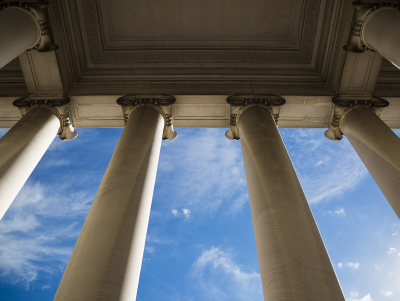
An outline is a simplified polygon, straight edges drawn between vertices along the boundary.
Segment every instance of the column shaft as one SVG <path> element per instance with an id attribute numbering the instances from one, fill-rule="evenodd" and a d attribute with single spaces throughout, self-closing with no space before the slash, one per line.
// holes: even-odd
<path id="1" fill-rule="evenodd" d="M 363 106 L 358 106 L 347 112 L 342 119 L 341 126 L 343 133 L 349 140 L 381 190 L 400 219 L 400 138 L 375 114 L 371 108 Z"/>
<path id="2" fill-rule="evenodd" d="M 1 219 L 46 151 L 54 139 L 57 134 L 60 124 L 59 120 L 50 109 L 40 106 L 33 108 L 14 125 L 0 140 L 0 219 Z"/>
<path id="3" fill-rule="evenodd" d="M 105 174 L 87 217 L 64 274 L 54 300 L 59 301 L 100 301 L 104 300 L 125 301 L 135 301 L 137 291 L 154 187 L 164 124 L 164 119 L 157 109 L 148 105 L 136 107 L 131 113 Z"/>
<path id="4" fill-rule="evenodd" d="M 400 12 L 394 8 L 384 7 L 370 14 L 364 22 L 362 32 L 362 37 L 367 46 L 376 51 L 399 68 L 400 68 Z"/>
<path id="5" fill-rule="evenodd" d="M 239 118 L 238 125 L 240 131 L 243 155 L 258 256 L 264 297 L 266 301 L 286 300 L 303 301 L 332 301 L 345 300 L 325 247 L 305 196 L 283 142 L 269 110 L 265 106 L 255 105 L 244 109 Z"/>
<path id="6" fill-rule="evenodd" d="M 11 7 L 0 11 L 0 68 L 1 68 L 17 57 L 22 53 L 28 49 L 35 46 L 39 42 L 40 36 L 40 28 L 38 23 L 33 14 L 25 9 L 17 7 Z"/>

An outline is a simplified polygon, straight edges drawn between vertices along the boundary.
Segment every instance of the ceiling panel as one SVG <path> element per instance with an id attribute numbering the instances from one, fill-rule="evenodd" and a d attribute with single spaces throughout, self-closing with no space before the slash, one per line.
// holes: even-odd
<path id="1" fill-rule="evenodd" d="M 88 51 L 91 64 L 146 63 L 194 64 L 209 63 L 243 63 L 308 64 L 312 62 L 313 54 L 316 54 L 314 44 L 315 40 L 320 41 L 326 5 L 322 0 L 283 0 L 279 1 L 267 0 L 204 0 L 200 1 L 190 0 L 132 0 L 128 1 L 116 0 L 87 0 L 77 3 L 78 16 L 83 19 L 79 23 L 84 46 Z M 73 23 L 80 20 L 70 19 Z M 131 65 L 125 65 L 128 69 Z"/>
<path id="2" fill-rule="evenodd" d="M 139 0 L 132 1 L 117 0 L 99 0 L 98 5 L 104 45 L 105 49 L 149 47 L 242 47 L 286 48 L 298 47 L 304 1 L 286 0 L 277 1 L 273 0 Z"/>

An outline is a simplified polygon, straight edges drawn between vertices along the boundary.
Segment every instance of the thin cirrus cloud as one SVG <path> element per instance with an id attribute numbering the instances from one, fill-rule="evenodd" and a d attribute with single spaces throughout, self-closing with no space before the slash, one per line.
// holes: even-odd
<path id="1" fill-rule="evenodd" d="M 394 294 L 390 291 L 386 292 L 382 292 L 382 293 L 385 297 L 389 297 L 393 295 Z"/>
<path id="2" fill-rule="evenodd" d="M 345 138 L 341 141 L 331 141 L 324 137 L 324 130 L 320 129 L 281 129 L 281 134 L 295 167 L 308 200 L 311 204 L 329 200 L 341 195 L 347 191 L 355 188 L 364 178 L 369 173 L 348 140 Z"/>
<path id="3" fill-rule="evenodd" d="M 359 298 L 359 293 L 357 292 L 352 292 L 349 301 L 374 301 L 369 293 L 363 297 L 359 299 L 358 296 Z"/>
<path id="4" fill-rule="evenodd" d="M 23 282 L 28 289 L 30 284 L 39 277 L 39 273 L 54 274 L 63 270 L 72 251 L 72 246 L 65 246 L 65 242 L 70 239 L 75 240 L 79 234 L 81 225 L 78 221 L 83 222 L 89 208 L 91 201 L 87 194 L 78 192 L 68 196 L 56 185 L 50 187 L 35 183 L 28 182 L 21 191 L 3 218 L 0 223 L 0 278 L 2 282 L 11 283 Z"/>
<path id="5" fill-rule="evenodd" d="M 191 210 L 186 208 L 183 208 L 182 211 L 182 213 L 177 210 L 178 209 L 173 209 L 171 210 L 172 214 L 176 217 L 183 215 L 186 219 L 189 219 L 190 218 Z"/>
<path id="6" fill-rule="evenodd" d="M 215 212 L 225 204 L 229 204 L 229 213 L 239 212 L 247 201 L 247 189 L 240 146 L 240 142 L 227 140 L 224 136 L 225 129 L 179 129 L 180 144 L 170 141 L 162 144 L 157 180 L 158 191 L 168 191 L 168 198 L 161 197 L 165 200 L 159 202 L 160 207 L 175 208 L 172 212 L 176 217 L 182 214 L 186 217 L 190 217 L 176 208 L 184 208 L 203 216 Z M 170 187 L 169 179 L 173 179 L 174 187 Z M 161 199 L 155 191 L 155 199 Z"/>
<path id="7" fill-rule="evenodd" d="M 261 281 L 260 274 L 254 271 L 248 272 L 243 271 L 243 267 L 235 262 L 233 254 L 213 245 L 209 250 L 204 250 L 194 263 L 191 274 L 200 285 L 200 287 L 208 299 L 217 300 L 263 300 L 261 286 Z"/>
<path id="8" fill-rule="evenodd" d="M 340 262 L 339 262 L 338 266 L 339 268 L 348 267 L 354 269 L 352 270 L 357 270 L 360 266 L 360 265 L 357 261 L 356 263 L 350 262 L 348 262 L 344 264 Z"/>
<path id="9" fill-rule="evenodd" d="M 199 131 L 195 129 L 179 129 L 180 138 L 186 147 L 182 148 L 181 144 L 176 144 L 172 141 L 163 144 L 161 154 L 157 181 L 157 185 L 164 187 L 170 192 L 171 198 L 164 198 L 170 207 L 183 207 L 190 205 L 199 215 L 217 211 L 224 203 L 229 202 L 230 206 L 225 214 L 230 214 L 240 211 L 248 200 L 247 189 L 242 156 L 240 142 L 227 140 L 224 136 L 224 129 L 206 129 Z M 323 134 L 324 130 L 316 129 L 280 129 L 281 134 L 293 162 L 306 195 L 311 204 L 329 200 L 355 188 L 368 173 L 365 167 L 346 138 L 339 142 L 329 141 Z M 173 191 L 163 179 L 167 177 L 175 179 Z M 207 191 L 213 191 L 213 198 L 204 198 Z M 344 215 L 344 211 L 339 211 L 337 215 Z M 174 216 L 179 214 L 173 211 Z"/>
<path id="10" fill-rule="evenodd" d="M 179 129 L 179 138 L 185 147 L 175 141 L 163 142 L 160 160 L 155 195 L 160 207 L 155 210 L 165 209 L 169 217 L 179 216 L 183 220 L 203 222 L 219 210 L 219 216 L 240 213 L 248 199 L 240 142 L 229 141 L 224 136 L 224 129 L 191 130 L 187 129 Z M 47 275 L 62 274 L 93 198 L 96 189 L 88 191 L 76 189 L 58 181 L 53 184 L 42 184 L 32 181 L 27 183 L 5 217 L 0 223 L 0 276 L 2 282 L 24 282 L 27 287 L 44 273 Z M 281 132 L 310 203 L 317 203 L 332 199 L 355 187 L 367 173 L 365 168 L 346 139 L 340 142 L 329 142 L 323 135 L 323 130 L 289 130 L 285 129 Z M 262 300 L 261 284 L 259 274 L 253 271 L 248 271 L 236 261 L 233 254 L 222 246 L 204 250 L 193 264 L 192 274 L 209 299 L 228 300 Z M 145 252 L 159 254 L 163 244 L 171 244 L 176 242 L 163 240 L 159 236 L 149 235 Z M 57 140 L 49 151 L 61 152 L 65 146 Z M 360 267 L 359 263 L 346 263 L 347 272 Z M 367 295 L 353 300 L 372 301 L 371 297 Z M 50 160 L 42 168 L 54 167 L 55 163 Z M 60 165 L 72 167 L 68 160 Z M 78 174 L 80 180 L 88 174 Z M 343 215 L 340 208 L 334 214 Z M 69 239 L 72 244 L 65 244 Z"/>

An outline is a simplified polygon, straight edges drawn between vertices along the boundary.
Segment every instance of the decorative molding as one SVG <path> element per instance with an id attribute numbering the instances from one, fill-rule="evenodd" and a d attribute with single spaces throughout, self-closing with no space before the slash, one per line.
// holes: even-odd
<path id="1" fill-rule="evenodd" d="M 241 114 L 244 110 L 250 106 L 259 105 L 267 107 L 270 111 L 275 121 L 277 126 L 279 117 L 280 107 L 286 103 L 285 99 L 279 96 L 268 94 L 235 94 L 228 97 L 227 102 L 230 106 L 231 111 L 230 120 L 230 126 L 229 130 L 225 134 L 226 138 L 233 140 L 239 140 L 240 138 L 238 123 Z"/>
<path id="2" fill-rule="evenodd" d="M 343 132 L 341 128 L 341 122 L 346 114 L 352 109 L 359 106 L 365 106 L 369 107 L 374 111 L 377 116 L 379 116 L 383 108 L 389 106 L 389 102 L 383 99 L 372 96 L 371 98 L 354 98 L 342 96 L 337 96 L 332 99 L 334 106 L 333 113 L 330 125 L 328 130 L 324 132 L 325 137 L 329 139 L 335 141 L 340 141 L 343 137 Z"/>
<path id="3" fill-rule="evenodd" d="M 362 36 L 362 28 L 365 20 L 374 12 L 382 8 L 390 7 L 397 10 L 400 10 L 400 4 L 398 0 L 385 0 L 384 2 L 368 1 L 359 1 L 353 2 L 354 10 L 353 17 L 347 44 L 342 48 L 345 50 L 351 52 L 357 53 L 361 53 L 367 50 L 372 51 L 374 50 L 370 48 L 364 43 Z"/>
<path id="4" fill-rule="evenodd" d="M 147 105 L 155 107 L 160 113 L 164 119 L 164 129 L 162 139 L 165 140 L 171 140 L 176 139 L 177 135 L 176 131 L 174 131 L 172 121 L 172 106 L 176 100 L 172 95 L 166 94 L 128 94 L 117 99 L 117 104 L 121 105 L 124 115 L 124 120 L 125 124 L 126 124 L 132 111 L 136 108 L 140 106 Z"/>
<path id="5" fill-rule="evenodd" d="M 73 127 L 70 121 L 70 116 L 69 107 L 70 99 L 65 96 L 62 97 L 49 99 L 24 97 L 18 99 L 13 102 L 14 106 L 19 108 L 22 116 L 24 116 L 28 111 L 34 107 L 41 106 L 51 110 L 54 114 L 60 121 L 60 127 L 57 134 L 61 140 L 71 140 L 77 137 L 78 135 L 77 131 Z"/>
<path id="6" fill-rule="evenodd" d="M 49 19 L 47 11 L 47 5 L 49 5 L 49 1 L 23 1 L 25 2 L 17 1 L 9 1 L 0 3 L 0 11 L 6 9 L 10 7 L 17 7 L 25 10 L 32 14 L 37 22 L 40 31 L 40 35 L 39 39 L 35 45 L 28 50 L 36 50 L 40 52 L 45 52 L 54 51 L 59 48 L 55 43 L 54 38 L 51 31 Z"/>
<path id="7" fill-rule="evenodd" d="M 70 95 L 93 95 L 94 91 L 98 94 L 127 94 L 133 91 L 140 93 L 200 94 L 230 94 L 234 91 L 241 93 L 273 93 L 279 95 L 335 95 L 339 91 L 333 91 L 327 81 L 330 71 L 331 52 L 338 48 L 341 55 L 346 56 L 342 48 L 345 41 L 339 40 L 340 46 L 336 47 L 337 35 L 344 36 L 344 31 L 337 28 L 337 24 L 350 23 L 342 21 L 351 18 L 352 11 L 344 19 L 341 7 L 346 0 L 337 0 L 333 2 L 305 0 L 301 13 L 303 20 L 301 28 L 298 49 L 267 51 L 259 49 L 238 47 L 218 49 L 206 48 L 149 48 L 148 56 L 140 55 L 146 51 L 138 48 L 120 49 L 103 49 L 99 32 L 100 22 L 94 18 L 100 17 L 96 1 L 79 1 L 71 4 L 60 0 L 54 0 L 49 7 L 50 16 L 56 21 L 52 23 L 54 35 L 61 48 L 57 53 L 65 91 Z M 104 61 L 96 61 L 92 49 L 92 38 L 99 43 L 96 47 L 102 52 Z M 306 33 L 313 36 L 310 43 L 313 54 L 309 56 L 310 60 L 305 56 L 304 50 L 308 43 Z M 265 57 L 265 62 L 252 58 L 265 51 L 265 55 L 275 57 Z M 331 60 L 338 69 L 342 69 L 342 63 L 335 58 Z M 197 55 L 200 51 L 198 56 L 179 61 L 181 55 Z M 153 60 L 154 56 L 162 55 L 166 54 L 157 61 Z M 89 14 L 92 19 L 89 24 L 87 9 L 93 10 Z M 128 61 L 131 55 L 136 57 L 134 61 Z M 132 84 L 138 88 L 132 89 Z M 314 25 L 309 23 L 313 19 Z M 283 54 L 291 57 L 282 57 Z M 219 61 L 221 55 L 225 56 Z M 210 53 L 216 53 L 214 57 Z"/>
<path id="8" fill-rule="evenodd" d="M 253 47 L 247 50 L 209 50 L 189 49 L 171 50 L 165 49 L 149 51 L 138 50 L 128 51 L 103 51 L 103 44 L 100 33 L 98 13 L 98 0 L 87 0 L 82 3 L 85 11 L 86 27 L 88 31 L 87 36 L 89 40 L 89 44 L 93 63 L 102 62 L 141 62 L 186 63 L 188 62 L 193 63 L 216 62 L 220 63 L 233 62 L 237 63 L 242 62 L 266 63 L 270 62 L 290 64 L 291 63 L 310 63 L 312 56 L 321 0 L 308 0 L 304 2 L 307 7 L 300 52 L 298 51 L 268 51 L 263 49 L 255 51 Z"/>

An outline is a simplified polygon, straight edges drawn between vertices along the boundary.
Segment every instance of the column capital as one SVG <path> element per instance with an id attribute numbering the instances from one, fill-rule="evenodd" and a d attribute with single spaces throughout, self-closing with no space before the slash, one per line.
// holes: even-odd
<path id="1" fill-rule="evenodd" d="M 331 140 L 338 141 L 343 138 L 343 131 L 341 127 L 341 123 L 344 117 L 348 112 L 354 108 L 359 106 L 363 106 L 371 108 L 377 116 L 379 116 L 383 108 L 388 106 L 389 102 L 383 99 L 374 96 L 368 97 L 341 96 L 337 96 L 332 99 L 334 106 L 333 113 L 330 125 L 327 131 L 324 132 L 325 137 Z"/>
<path id="2" fill-rule="evenodd" d="M 363 38 L 363 25 L 370 15 L 378 10 L 385 9 L 389 9 L 400 10 L 400 4 L 398 0 L 387 0 L 383 1 L 371 0 L 354 1 L 353 4 L 355 6 L 347 44 L 342 48 L 349 52 L 359 53 L 363 53 L 367 50 L 374 51 L 372 48 L 367 45 Z"/>
<path id="3" fill-rule="evenodd" d="M 18 8 L 26 11 L 32 15 L 37 24 L 39 32 L 39 37 L 35 44 L 27 50 L 36 50 L 40 52 L 46 52 L 58 50 L 59 46 L 55 44 L 54 38 L 51 31 L 47 8 L 49 1 L 28 1 L 8 1 L 0 3 L 0 11 L 10 8 Z"/>
<path id="4" fill-rule="evenodd" d="M 128 94 L 117 99 L 117 104 L 121 105 L 124 115 L 124 120 L 125 124 L 126 124 L 132 111 L 136 108 L 140 106 L 146 105 L 151 106 L 157 109 L 164 118 L 164 129 L 162 139 L 165 140 L 174 140 L 177 136 L 177 132 L 173 130 L 172 113 L 172 106 L 176 100 L 172 95 L 166 94 Z"/>
<path id="5" fill-rule="evenodd" d="M 235 94 L 228 97 L 227 102 L 230 106 L 230 126 L 229 130 L 225 134 L 226 138 L 233 140 L 239 140 L 240 138 L 239 130 L 238 125 L 239 118 L 242 112 L 247 108 L 251 106 L 258 105 L 265 106 L 271 113 L 277 126 L 279 117 L 280 107 L 286 103 L 286 100 L 282 97 L 270 94 Z"/>
<path id="6" fill-rule="evenodd" d="M 41 106 L 51 110 L 55 116 L 59 119 L 60 123 L 60 127 L 57 134 L 61 140 L 71 140 L 77 137 L 78 135 L 77 131 L 74 128 L 71 123 L 69 113 L 69 105 L 70 101 L 69 97 L 64 96 L 53 98 L 46 98 L 34 96 L 26 97 L 20 98 L 14 101 L 13 105 L 19 108 L 22 116 L 23 116 L 30 110 L 35 107 Z"/>

